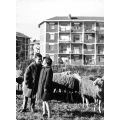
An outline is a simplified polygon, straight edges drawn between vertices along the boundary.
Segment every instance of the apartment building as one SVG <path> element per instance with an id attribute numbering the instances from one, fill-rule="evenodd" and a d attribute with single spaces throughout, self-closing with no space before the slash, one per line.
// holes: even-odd
<path id="1" fill-rule="evenodd" d="M 33 59 L 35 54 L 36 53 L 40 53 L 40 41 L 38 40 L 34 40 L 30 42 L 30 59 Z"/>
<path id="2" fill-rule="evenodd" d="M 16 32 L 16 60 L 21 58 L 23 61 L 29 59 L 29 49 L 30 41 L 30 37 L 27 36 L 22 33 L 18 32 Z"/>
<path id="3" fill-rule="evenodd" d="M 40 50 L 41 54 L 45 55 L 48 54 L 50 55 L 54 62 L 54 64 L 58 64 L 59 63 L 59 59 L 63 61 L 64 64 L 79 65 L 104 65 L 104 17 L 73 17 L 70 15 L 68 16 L 59 16 L 48 19 L 44 21 L 39 24 L 40 32 Z"/>

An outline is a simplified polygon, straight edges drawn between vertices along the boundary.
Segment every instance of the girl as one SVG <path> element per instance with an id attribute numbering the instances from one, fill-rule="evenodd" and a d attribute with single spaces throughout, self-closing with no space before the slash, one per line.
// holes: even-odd
<path id="1" fill-rule="evenodd" d="M 42 99 L 43 101 L 43 116 L 47 115 L 46 114 L 46 109 L 48 113 L 48 118 L 52 117 L 51 116 L 49 104 L 49 100 L 51 99 L 52 87 L 53 72 L 51 67 L 52 63 L 52 61 L 50 57 L 44 57 L 43 60 L 43 67 L 41 71 L 40 76 L 38 87 L 37 100 L 38 100 Z"/>

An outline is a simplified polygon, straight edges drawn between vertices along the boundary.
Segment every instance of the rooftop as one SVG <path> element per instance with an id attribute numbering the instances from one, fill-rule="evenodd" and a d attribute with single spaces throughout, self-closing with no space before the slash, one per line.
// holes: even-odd
<path id="1" fill-rule="evenodd" d="M 71 20 L 76 21 L 104 21 L 104 17 L 88 16 L 74 16 L 68 15 L 70 16 L 57 16 L 53 17 L 41 22 L 39 25 L 40 28 L 40 25 L 47 21 L 73 21 Z"/>
<path id="2" fill-rule="evenodd" d="M 57 16 L 53 17 L 49 19 L 46 20 L 104 20 L 104 17 L 97 17 L 89 16 L 91 17 L 87 16 Z"/>
<path id="3" fill-rule="evenodd" d="M 28 36 L 23 34 L 24 33 L 16 32 L 16 36 L 18 37 L 27 38 L 31 38 L 29 37 Z"/>

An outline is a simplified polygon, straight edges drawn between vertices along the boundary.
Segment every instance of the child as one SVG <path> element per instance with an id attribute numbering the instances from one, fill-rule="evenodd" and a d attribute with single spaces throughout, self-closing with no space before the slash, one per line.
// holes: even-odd
<path id="1" fill-rule="evenodd" d="M 23 90 L 24 99 L 23 102 L 23 108 L 21 112 L 26 112 L 28 100 L 29 97 L 31 99 L 31 103 L 30 108 L 31 106 L 31 111 L 34 112 L 35 104 L 36 95 L 38 86 L 39 79 L 41 68 L 42 70 L 42 55 L 40 53 L 36 53 L 35 56 L 34 62 L 31 63 L 27 68 L 24 75 Z"/>
<path id="2" fill-rule="evenodd" d="M 51 66 L 52 65 L 52 61 L 50 57 L 44 57 L 43 60 L 43 67 L 41 71 L 40 76 L 38 87 L 37 99 L 39 100 L 42 99 L 43 101 L 43 116 L 46 115 L 46 109 L 48 113 L 48 118 L 52 117 L 51 116 L 49 104 L 49 100 L 51 99 L 52 88 L 52 84 L 53 72 Z"/>

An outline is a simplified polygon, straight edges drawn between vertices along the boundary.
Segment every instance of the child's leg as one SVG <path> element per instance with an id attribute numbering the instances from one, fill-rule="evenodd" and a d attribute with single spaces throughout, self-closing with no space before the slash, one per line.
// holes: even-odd
<path id="1" fill-rule="evenodd" d="M 28 97 L 24 96 L 23 103 L 23 107 L 22 105 L 23 109 L 25 109 L 27 108 Z"/>
<path id="2" fill-rule="evenodd" d="M 45 105 L 47 109 L 48 114 L 48 118 L 52 117 L 51 116 L 49 103 L 46 101 L 45 100 Z"/>
<path id="3" fill-rule="evenodd" d="M 32 111 L 34 112 L 35 106 L 35 101 L 36 99 L 35 98 L 31 98 L 31 105 L 30 106 Z"/>
<path id="4" fill-rule="evenodd" d="M 45 102 L 44 100 L 43 103 L 43 115 L 46 113 Z"/>

